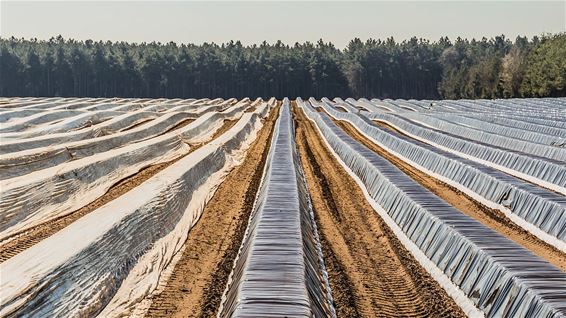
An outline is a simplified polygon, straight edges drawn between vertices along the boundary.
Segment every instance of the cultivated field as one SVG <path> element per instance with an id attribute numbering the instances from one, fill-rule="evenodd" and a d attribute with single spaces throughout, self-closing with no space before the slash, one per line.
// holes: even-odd
<path id="1" fill-rule="evenodd" d="M 241 99 L 0 98 L 0 317 L 389 317 L 566 317 L 566 98 L 436 101 L 359 99 L 257 100 Z"/>

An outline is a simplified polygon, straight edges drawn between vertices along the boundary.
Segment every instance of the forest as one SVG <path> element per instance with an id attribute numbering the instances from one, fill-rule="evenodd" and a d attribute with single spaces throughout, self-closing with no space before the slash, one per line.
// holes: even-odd
<path id="1" fill-rule="evenodd" d="M 518 37 L 513 41 L 501 36 L 489 39 L 473 40 L 458 38 L 452 41 L 446 37 L 433 41 L 415 38 L 400 42 L 393 39 L 362 41 L 356 37 L 342 50 L 328 42 L 285 44 L 281 42 L 246 46 L 237 41 L 222 44 L 206 43 L 201 45 L 168 43 L 143 43 L 78 41 L 57 36 L 47 41 L 34 39 L 0 38 L 0 96 L 31 96 L 146 97 L 150 98 L 255 97 L 344 97 L 437 99 L 566 96 L 566 33 L 531 38 Z"/>

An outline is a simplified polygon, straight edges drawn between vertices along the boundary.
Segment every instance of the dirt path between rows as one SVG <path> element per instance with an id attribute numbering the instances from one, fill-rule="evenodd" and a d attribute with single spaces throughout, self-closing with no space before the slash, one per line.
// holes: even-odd
<path id="1" fill-rule="evenodd" d="M 189 152 L 173 160 L 149 166 L 141 170 L 137 173 L 119 181 L 114 185 L 103 195 L 94 201 L 79 209 L 66 215 L 48 221 L 33 227 L 17 234 L 5 243 L 0 243 L 0 264 L 43 240 L 54 234 L 77 220 L 87 214 L 130 191 L 161 171 L 201 147 L 203 143 L 193 145 Z M 236 124 L 237 120 L 227 120 L 220 129 L 215 132 L 211 139 L 215 139 Z"/>
<path id="2" fill-rule="evenodd" d="M 510 220 L 501 212 L 497 210 L 489 208 L 455 188 L 419 170 L 383 149 L 361 134 L 350 124 L 343 121 L 335 122 L 351 136 L 393 164 L 414 180 L 462 212 L 517 243 L 562 270 L 566 272 L 566 254 L 546 243 L 517 225 Z"/>
<path id="3" fill-rule="evenodd" d="M 271 112 L 255 140 L 250 147 L 243 163 L 230 172 L 226 179 L 219 187 L 212 198 L 207 204 L 198 223 L 191 229 L 182 254 L 162 292 L 154 297 L 145 317 L 215 317 L 230 273 L 246 229 L 248 221 L 262 177 L 263 169 L 269 149 L 273 129 L 278 113 L 278 107 Z"/>
<path id="4" fill-rule="evenodd" d="M 322 140 L 315 127 L 298 108 L 294 106 L 294 115 L 297 122 L 296 139 L 312 200 L 333 296 L 338 317 L 466 317 L 462 311 L 436 282 L 403 247 L 399 241 L 366 200 L 361 190 L 333 156 Z"/>

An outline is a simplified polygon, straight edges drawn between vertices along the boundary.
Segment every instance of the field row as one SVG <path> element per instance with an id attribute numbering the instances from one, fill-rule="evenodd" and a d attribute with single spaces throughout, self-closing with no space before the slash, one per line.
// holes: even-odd
<path id="1" fill-rule="evenodd" d="M 566 99 L 455 100 L 301 99 L 293 100 L 180 99 L 0 98 L 0 316 L 82 316 L 304 317 L 449 316 L 566 317 Z"/>

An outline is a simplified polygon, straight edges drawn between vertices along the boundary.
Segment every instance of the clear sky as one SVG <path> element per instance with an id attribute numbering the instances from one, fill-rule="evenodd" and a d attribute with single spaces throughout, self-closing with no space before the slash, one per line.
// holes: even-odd
<path id="1" fill-rule="evenodd" d="M 139 42 L 150 41 L 187 43 L 220 42 L 239 40 L 246 44 L 259 43 L 265 40 L 271 43 L 280 40 L 288 44 L 306 41 L 316 41 L 321 38 L 343 48 L 354 36 L 362 39 L 394 37 L 399 41 L 415 36 L 435 40 L 442 36 L 472 38 L 490 37 L 502 34 L 513 39 L 518 35 L 534 36 L 547 32 L 553 33 L 566 31 L 566 1 L 403 1 L 288 1 L 284 2 L 270 1 L 177 1 L 173 2 L 153 1 L 71 1 L 64 2 L 44 1 L 36 2 L 0 0 L 0 35 L 44 39 L 60 34 L 65 38 Z"/>

